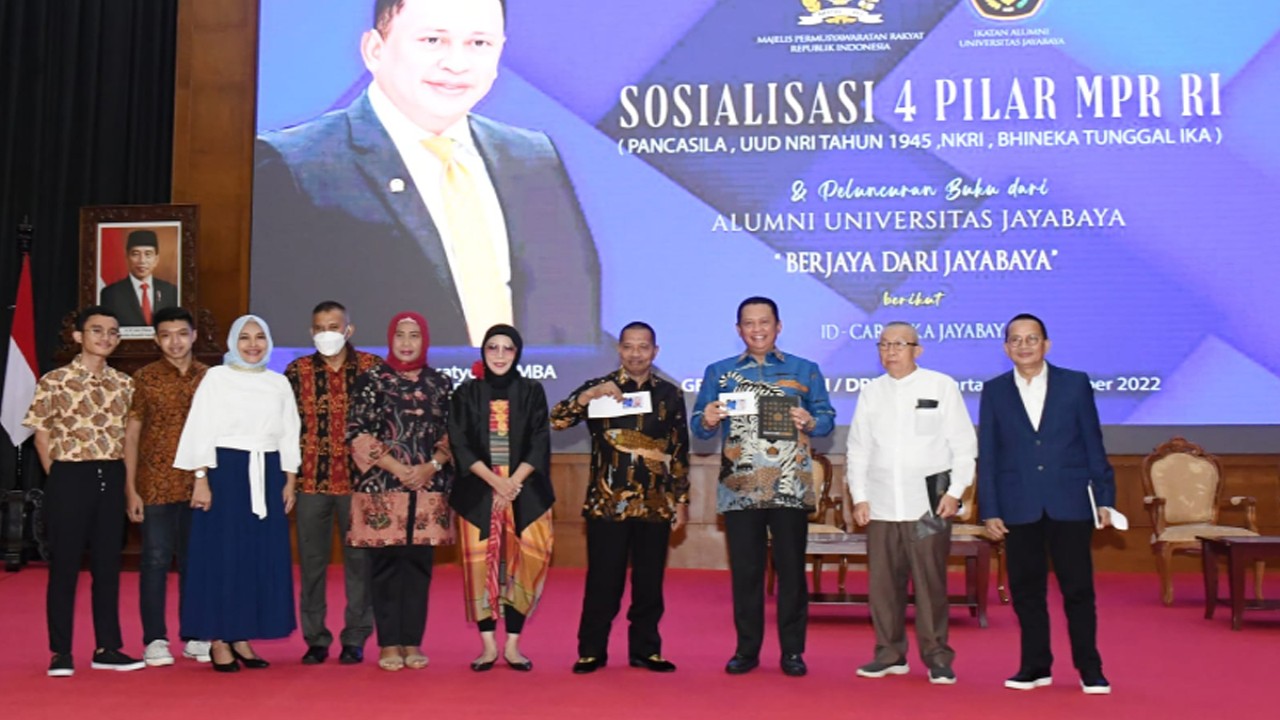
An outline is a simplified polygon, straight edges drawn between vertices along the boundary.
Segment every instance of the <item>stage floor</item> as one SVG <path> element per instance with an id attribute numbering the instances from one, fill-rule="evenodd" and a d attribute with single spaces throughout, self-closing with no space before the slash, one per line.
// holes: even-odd
<path id="1" fill-rule="evenodd" d="M 81 577 L 75 641 L 77 674 L 68 680 L 44 677 L 48 658 L 44 610 L 45 570 L 39 566 L 0 576 L 0 713 L 6 718 L 145 718 L 195 715 L 206 718 L 372 718 L 385 717 L 552 718 L 862 717 L 943 718 L 993 717 L 1079 718 L 1099 713 L 1118 718 L 1268 717 L 1276 711 L 1272 684 L 1280 661 L 1280 613 L 1247 613 L 1243 632 L 1231 631 L 1229 608 L 1220 607 L 1214 620 L 1204 620 L 1200 576 L 1180 575 L 1175 586 L 1180 599 L 1170 609 L 1160 605 L 1155 574 L 1099 576 L 1100 647 L 1114 695 L 1084 697 L 1071 663 L 1058 597 L 1054 595 L 1055 686 L 1030 692 L 1003 690 L 1001 682 L 1017 669 L 1018 633 L 1012 609 L 992 600 L 988 630 L 961 609 L 952 610 L 951 642 L 957 653 L 955 686 L 931 686 L 916 655 L 909 675 L 875 680 L 854 677 L 856 666 L 870 659 L 874 639 L 865 607 L 812 607 L 807 656 L 809 676 L 789 679 L 780 672 L 771 603 L 762 667 L 746 676 L 728 677 L 722 669 L 734 646 L 727 571 L 670 571 L 663 653 L 680 667 L 675 674 L 661 675 L 627 667 L 625 618 L 615 624 L 609 667 L 590 676 L 571 675 L 584 572 L 553 567 L 543 602 L 527 626 L 523 648 L 536 665 L 532 673 L 518 673 L 500 666 L 488 673 L 472 673 L 467 664 L 480 651 L 477 637 L 463 621 L 460 570 L 453 566 L 437 568 L 424 649 L 432 664 L 423 671 L 384 672 L 376 667 L 376 641 L 370 640 L 364 665 L 339 666 L 334 653 L 325 665 L 305 667 L 298 662 L 305 648 L 299 633 L 284 641 L 255 643 L 260 654 L 274 663 L 270 670 L 223 675 L 181 658 L 176 666 L 119 674 L 88 669 L 93 640 L 87 573 Z M 127 653 L 142 654 L 136 573 L 125 573 L 121 603 Z M 333 569 L 329 578 L 330 619 L 341 622 L 340 571 Z M 170 631 L 176 635 L 176 599 L 171 582 Z M 1280 596 L 1279 571 L 1266 584 L 1271 597 Z"/>

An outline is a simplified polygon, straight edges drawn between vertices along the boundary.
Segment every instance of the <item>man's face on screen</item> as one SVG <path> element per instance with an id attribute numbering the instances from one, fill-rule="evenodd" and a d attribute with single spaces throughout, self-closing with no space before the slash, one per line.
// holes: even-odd
<path id="1" fill-rule="evenodd" d="M 145 280 L 151 276 L 157 263 L 158 253 L 156 249 L 148 246 L 137 246 L 128 251 L 128 261 L 130 273 L 139 280 Z"/>
<path id="2" fill-rule="evenodd" d="M 363 59 L 374 80 L 396 107 L 422 129 L 438 134 L 460 120 L 487 94 L 496 78 L 502 48 L 505 40 L 503 11 L 499 0 L 406 0 L 400 12 L 394 16 L 384 33 L 374 30 L 365 33 L 362 42 Z"/>

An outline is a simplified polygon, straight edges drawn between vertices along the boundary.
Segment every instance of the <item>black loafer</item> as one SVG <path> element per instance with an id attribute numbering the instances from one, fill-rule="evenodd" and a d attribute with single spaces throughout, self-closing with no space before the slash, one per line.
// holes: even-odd
<path id="1" fill-rule="evenodd" d="M 603 668 L 607 665 L 607 658 L 602 656 L 600 657 L 579 657 L 572 667 L 573 674 L 588 674 Z"/>
<path id="2" fill-rule="evenodd" d="M 629 661 L 630 666 L 636 668 L 644 668 L 651 671 L 665 673 L 673 672 L 677 669 L 674 664 L 655 653 L 645 657 L 632 656 Z"/>
<path id="3" fill-rule="evenodd" d="M 339 656 L 339 664 L 348 665 L 360 664 L 363 660 L 363 650 L 360 646 L 344 645 Z"/>
<path id="4" fill-rule="evenodd" d="M 738 654 L 735 654 L 728 662 L 725 667 L 725 672 L 732 675 L 737 675 L 744 674 L 758 667 L 759 663 L 758 657 L 750 657 Z"/>
<path id="5" fill-rule="evenodd" d="M 328 648 L 321 646 L 310 646 L 300 661 L 305 665 L 315 665 L 323 663 L 327 660 L 328 654 Z"/>
<path id="6" fill-rule="evenodd" d="M 800 677 L 807 674 L 807 666 L 801 654 L 791 654 L 783 655 L 780 663 L 783 673 L 788 676 L 795 677 Z"/>

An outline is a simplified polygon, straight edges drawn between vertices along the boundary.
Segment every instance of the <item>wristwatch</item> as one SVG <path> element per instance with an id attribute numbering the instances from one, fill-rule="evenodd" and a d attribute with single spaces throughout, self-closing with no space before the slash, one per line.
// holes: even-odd
<path id="1" fill-rule="evenodd" d="M 194 472 L 194 477 L 197 479 L 205 479 L 207 476 L 207 472 L 203 469 L 199 469 Z"/>
<path id="2" fill-rule="evenodd" d="M 429 461 L 429 464 L 434 468 L 436 472 L 440 472 L 443 468 L 442 464 L 432 456 Z"/>

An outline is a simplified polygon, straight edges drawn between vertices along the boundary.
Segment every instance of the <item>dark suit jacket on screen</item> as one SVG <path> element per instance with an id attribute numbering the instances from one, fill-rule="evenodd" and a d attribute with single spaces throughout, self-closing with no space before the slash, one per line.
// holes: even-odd
<path id="1" fill-rule="evenodd" d="M 433 345 L 469 344 L 461 306 L 440 234 L 389 134 L 380 123 L 364 93 L 349 106 L 305 124 L 258 138 L 256 154 L 251 307 L 280 319 L 277 343 L 308 345 L 307 320 L 315 303 L 328 298 L 341 300 L 357 320 L 378 328 L 399 311 L 421 311 L 430 322 Z M 514 322 L 529 344 L 594 344 L 599 338 L 599 270 L 597 252 L 576 195 L 557 152 L 547 135 L 470 115 L 471 132 L 503 208 L 510 249 Z"/>
<path id="2" fill-rule="evenodd" d="M 1014 379 L 1014 370 L 997 377 L 983 385 L 979 417 L 978 498 L 982 519 L 1001 518 L 1007 525 L 1037 522 L 1046 513 L 1050 519 L 1072 521 L 1093 520 L 1086 487 L 1092 482 L 1098 506 L 1115 507 L 1114 473 L 1106 455 L 1093 390 L 1086 374 L 1049 365 L 1045 404 L 1038 432 L 1031 424 Z"/>
<path id="3" fill-rule="evenodd" d="M 150 326 L 144 321 L 139 297 L 135 292 L 128 276 L 104 287 L 100 296 L 100 304 L 115 312 L 121 327 L 132 326 Z M 160 309 L 179 306 L 178 288 L 173 284 L 153 277 L 151 281 L 153 296 L 153 314 Z"/>

